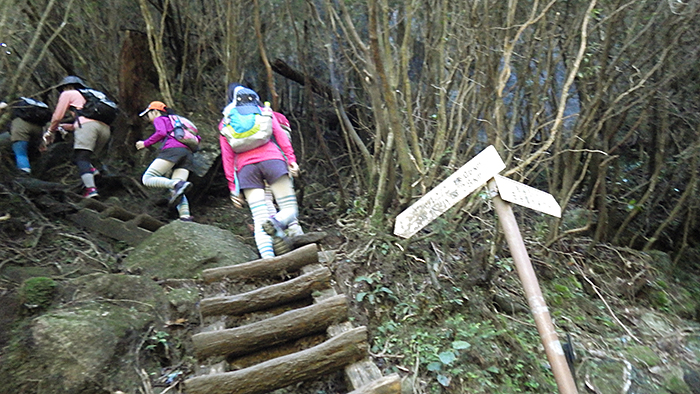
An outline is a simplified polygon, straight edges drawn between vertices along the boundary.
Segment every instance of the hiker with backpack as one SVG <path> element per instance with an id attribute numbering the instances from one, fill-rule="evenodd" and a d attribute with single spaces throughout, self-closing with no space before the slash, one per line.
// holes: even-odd
<path id="1" fill-rule="evenodd" d="M 143 175 L 142 181 L 145 186 L 153 188 L 165 188 L 170 190 L 169 206 L 176 206 L 181 221 L 192 221 L 188 200 L 184 194 L 193 186 L 188 180 L 189 172 L 193 170 L 193 151 L 201 139 L 196 133 L 196 129 L 190 121 L 177 115 L 161 101 L 154 101 L 138 116 L 142 117 L 146 116 L 154 125 L 155 131 L 148 139 L 136 142 L 136 149 L 141 150 L 157 143 L 164 142 L 157 157 L 150 165 Z M 166 174 L 172 169 L 172 178 L 167 178 Z M 197 140 L 192 143 L 186 140 Z"/>
<path id="2" fill-rule="evenodd" d="M 238 209 L 243 205 L 242 193 L 251 211 L 254 223 L 254 236 L 261 258 L 269 258 L 286 253 L 291 250 L 286 238 L 285 230 L 297 217 L 298 208 L 295 194 L 290 176 L 298 176 L 299 170 L 291 143 L 269 106 L 263 106 L 256 92 L 243 86 L 233 84 L 229 87 L 228 98 L 230 103 L 223 111 L 224 116 L 219 125 L 223 167 L 229 186 L 231 200 Z M 265 181 L 269 186 L 280 210 L 271 217 L 265 199 Z"/>
<path id="3" fill-rule="evenodd" d="M 277 207 L 275 204 L 274 197 L 270 187 L 267 181 L 264 182 L 265 188 L 265 201 L 268 211 L 268 216 L 272 217 L 277 214 Z M 279 123 L 282 129 L 291 143 L 291 126 L 288 119 L 281 113 L 274 111 L 272 113 Z M 284 233 L 288 236 L 302 236 L 304 233 L 299 223 L 297 217 L 289 223 Z M 235 83 L 231 83 L 227 89 L 227 98 L 229 103 L 233 103 L 235 89 L 242 85 Z"/>
<path id="4" fill-rule="evenodd" d="M 20 97 L 20 99 L 12 104 L 12 119 L 10 127 L 10 135 L 11 147 L 14 154 L 17 168 L 26 173 L 31 173 L 31 167 L 29 159 L 30 148 L 42 151 L 46 149 L 46 145 L 42 137 L 44 132 L 45 125 L 49 122 L 52 113 L 47 104 L 40 101 L 25 97 Z M 4 109 L 8 107 L 7 103 L 2 102 L 0 105 L 0 110 Z"/>
<path id="5" fill-rule="evenodd" d="M 74 76 L 67 76 L 58 84 L 57 89 L 60 93 L 48 130 L 44 137 L 48 144 L 53 142 L 57 131 L 72 131 L 74 135 L 74 155 L 73 159 L 78 169 L 79 175 L 84 185 L 83 198 L 94 198 L 99 196 L 96 186 L 94 176 L 100 174 L 91 163 L 93 155 L 99 155 L 110 139 L 111 133 L 109 124 L 116 115 L 116 109 L 106 117 L 101 117 L 98 113 L 91 110 L 95 105 L 85 97 L 94 98 L 90 92 L 100 93 L 89 89 L 81 78 Z M 63 123 L 65 118 L 72 118 L 70 123 Z"/>

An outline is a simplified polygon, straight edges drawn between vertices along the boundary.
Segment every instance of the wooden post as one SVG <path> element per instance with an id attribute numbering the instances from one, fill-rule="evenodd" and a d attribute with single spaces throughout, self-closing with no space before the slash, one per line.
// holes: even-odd
<path id="1" fill-rule="evenodd" d="M 503 230 L 519 276 L 522 282 L 529 306 L 532 313 L 548 359 L 550 363 L 560 394 L 578 394 L 577 389 L 555 330 L 547 307 L 540 289 L 539 284 L 523 241 L 514 215 L 510 204 L 503 200 L 496 191 L 495 181 L 491 180 L 488 187 L 492 192 L 495 211 L 498 215 L 498 220 Z"/>

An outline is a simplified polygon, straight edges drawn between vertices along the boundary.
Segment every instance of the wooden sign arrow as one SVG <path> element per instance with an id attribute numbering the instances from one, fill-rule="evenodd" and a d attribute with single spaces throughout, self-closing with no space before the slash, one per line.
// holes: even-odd
<path id="1" fill-rule="evenodd" d="M 503 200 L 535 210 L 541 212 L 557 217 L 561 217 L 561 209 L 554 197 L 550 194 L 511 179 L 496 174 L 495 179 L 499 195 Z"/>
<path id="2" fill-rule="evenodd" d="M 394 230 L 394 234 L 405 238 L 409 238 L 462 199 L 492 178 L 505 168 L 505 164 L 493 145 L 485 149 L 412 205 L 397 216 Z"/>

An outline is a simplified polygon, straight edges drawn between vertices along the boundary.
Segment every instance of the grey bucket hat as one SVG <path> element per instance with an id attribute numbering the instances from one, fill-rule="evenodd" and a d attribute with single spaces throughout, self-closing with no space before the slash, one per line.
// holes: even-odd
<path id="1" fill-rule="evenodd" d="M 67 85 L 76 85 L 82 88 L 87 88 L 87 87 L 84 81 L 80 78 L 76 76 L 67 76 L 62 79 L 62 80 L 58 85 L 56 88 L 59 89 Z"/>

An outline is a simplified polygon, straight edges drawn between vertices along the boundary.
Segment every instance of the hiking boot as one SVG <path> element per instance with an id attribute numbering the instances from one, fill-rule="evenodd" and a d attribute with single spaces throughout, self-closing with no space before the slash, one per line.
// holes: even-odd
<path id="1" fill-rule="evenodd" d="M 87 187 L 89 188 L 85 188 L 83 195 L 84 198 L 94 198 L 99 196 L 99 195 L 96 188 L 94 187 Z"/>
<path id="2" fill-rule="evenodd" d="M 171 197 L 169 201 L 169 206 L 178 206 L 181 201 L 184 194 L 192 187 L 192 183 L 182 180 L 177 182 L 173 189 L 171 193 Z"/>
<path id="3" fill-rule="evenodd" d="M 178 220 L 185 222 L 193 222 L 193 217 L 191 216 L 182 216 L 178 218 L 180 219 Z"/>
<path id="4" fill-rule="evenodd" d="M 263 229 L 266 233 L 272 237 L 273 247 L 274 252 L 276 256 L 279 256 L 286 253 L 290 252 L 292 248 L 291 244 L 289 243 L 285 234 L 284 229 L 281 223 L 273 218 L 271 218 L 262 225 Z"/>
<path id="5" fill-rule="evenodd" d="M 272 217 L 262 225 L 263 230 L 270 236 L 276 236 L 282 238 L 286 237 L 285 236 L 284 228 L 280 222 Z"/>
<path id="6" fill-rule="evenodd" d="M 288 242 L 286 238 L 276 236 L 272 236 L 273 245 L 273 249 L 276 256 L 280 256 L 289 252 L 292 250 L 292 246 Z"/>

